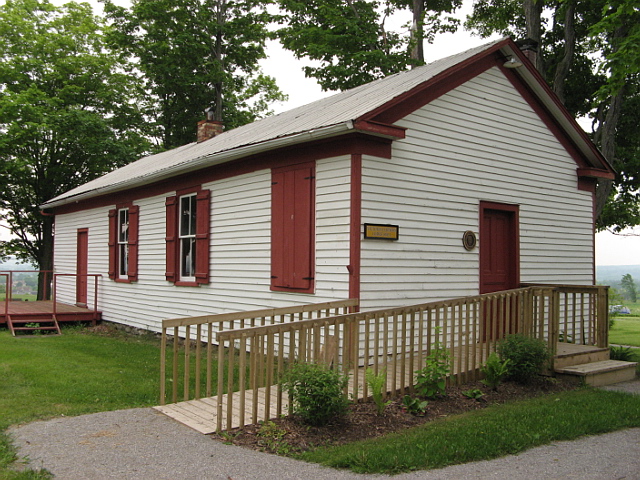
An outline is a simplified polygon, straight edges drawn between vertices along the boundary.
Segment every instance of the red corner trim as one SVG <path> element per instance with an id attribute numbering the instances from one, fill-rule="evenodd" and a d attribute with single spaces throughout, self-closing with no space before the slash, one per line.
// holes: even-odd
<path id="1" fill-rule="evenodd" d="M 350 209 L 350 262 L 347 268 L 349 273 L 349 298 L 360 298 L 361 288 L 360 280 L 361 270 L 361 220 L 362 198 L 362 154 L 355 154 L 351 156 L 351 186 Z"/>
<path id="2" fill-rule="evenodd" d="M 359 131 L 393 137 L 400 139 L 404 139 L 406 135 L 406 128 L 374 121 L 358 120 L 354 124 L 354 128 Z"/>
<path id="3" fill-rule="evenodd" d="M 583 178 L 601 178 L 605 179 L 614 180 L 615 178 L 615 174 L 609 171 L 595 168 L 581 167 L 577 169 L 577 173 L 578 177 Z"/>

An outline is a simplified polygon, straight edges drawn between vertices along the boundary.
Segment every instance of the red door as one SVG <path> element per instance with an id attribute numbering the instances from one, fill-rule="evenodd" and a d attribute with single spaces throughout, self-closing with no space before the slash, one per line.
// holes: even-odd
<path id="1" fill-rule="evenodd" d="M 495 292 L 517 288 L 519 284 L 518 206 L 482 202 L 480 206 L 480 281 L 479 290 L 481 294 Z M 483 304 L 482 313 L 483 341 L 502 339 L 507 333 L 515 333 L 518 329 L 519 308 L 515 297 L 500 299 L 489 299 Z"/>
<path id="2" fill-rule="evenodd" d="M 479 290 L 481 294 L 517 288 L 519 284 L 518 206 L 481 202 L 480 209 L 480 281 Z"/>
<path id="3" fill-rule="evenodd" d="M 80 306 L 86 306 L 87 302 L 87 283 L 88 263 L 88 229 L 79 229 L 77 233 L 77 266 L 76 271 L 77 275 L 76 282 L 76 304 Z"/>

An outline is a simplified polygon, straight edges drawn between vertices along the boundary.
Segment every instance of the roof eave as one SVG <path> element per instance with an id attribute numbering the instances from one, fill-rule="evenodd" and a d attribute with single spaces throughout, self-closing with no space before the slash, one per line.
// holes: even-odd
<path id="1" fill-rule="evenodd" d="M 188 173 L 253 155 L 284 147 L 300 144 L 312 140 L 319 140 L 346 134 L 354 130 L 353 120 L 329 126 L 310 130 L 287 136 L 268 140 L 264 142 L 242 146 L 227 151 L 219 152 L 190 160 L 184 163 L 178 164 L 146 176 L 139 177 L 103 187 L 90 190 L 71 196 L 66 196 L 58 200 L 54 198 L 38 207 L 42 210 L 50 210 L 66 205 L 80 202 L 101 195 L 111 194 L 156 183 L 178 175 Z M 386 136 L 390 135 L 377 132 L 378 135 Z"/>

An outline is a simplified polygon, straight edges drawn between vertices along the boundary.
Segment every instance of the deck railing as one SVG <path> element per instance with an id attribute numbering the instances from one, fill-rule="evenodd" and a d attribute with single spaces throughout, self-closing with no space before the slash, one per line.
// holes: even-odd
<path id="1" fill-rule="evenodd" d="M 345 313 L 357 308 L 359 303 L 357 299 L 297 306 L 191 317 L 164 320 L 162 325 L 160 403 L 164 405 L 167 400 L 167 381 L 171 384 L 171 402 L 178 402 L 178 383 L 183 382 L 182 400 L 212 396 L 212 382 L 213 334 L 227 329 L 241 329 L 250 327 L 274 325 L 302 321 L 308 319 L 327 317 Z M 167 346 L 169 333 L 171 330 L 173 339 L 171 368 L 169 372 L 166 371 Z M 205 365 L 203 370 L 203 345 L 206 352 Z M 195 358 L 193 373 L 191 365 L 192 354 Z M 181 342 L 184 346 L 182 357 L 179 353 Z"/>
<path id="2" fill-rule="evenodd" d="M 533 285 L 519 289 L 383 310 L 329 315 L 286 322 L 239 323 L 237 313 L 227 315 L 228 328 L 219 328 L 212 336 L 213 324 L 208 322 L 198 323 L 195 337 L 191 336 L 188 320 L 174 320 L 174 332 L 173 369 L 170 379 L 173 383 L 173 402 L 177 402 L 178 366 L 177 325 L 185 326 L 186 341 L 184 359 L 180 364 L 183 376 L 183 400 L 199 397 L 202 391 L 198 386 L 190 388 L 191 376 L 199 382 L 206 378 L 206 398 L 217 392 L 217 430 L 231 428 L 234 415 L 244 424 L 246 420 L 253 423 L 283 414 L 288 400 L 279 383 L 284 372 L 294 363 L 324 363 L 349 375 L 350 379 L 346 393 L 353 399 L 367 398 L 370 394 L 364 377 L 366 368 L 386 372 L 388 395 L 405 394 L 413 390 L 415 372 L 425 366 L 427 356 L 436 347 L 447 349 L 452 360 L 449 382 L 463 382 L 479 379 L 481 367 L 504 335 L 518 332 L 545 340 L 554 354 L 559 342 L 607 346 L 607 287 Z M 191 338 L 202 339 L 204 334 L 206 342 L 196 342 L 195 353 L 196 362 L 200 362 L 203 347 L 207 349 L 205 374 L 197 364 L 194 375 L 190 373 Z M 211 385 L 214 372 L 211 368 L 214 345 L 217 352 L 217 372 L 216 389 Z M 163 346 L 161 400 L 165 398 L 165 352 Z M 206 335 L 199 327 L 209 323 Z"/>
<path id="3" fill-rule="evenodd" d="M 53 276 L 52 296 L 53 306 L 53 314 L 56 315 L 57 311 L 57 298 L 60 280 L 62 278 L 71 278 L 75 279 L 76 289 L 78 283 L 82 280 L 87 281 L 87 297 L 89 293 L 88 283 L 91 278 L 93 278 L 93 291 L 92 295 L 93 301 L 93 305 L 92 312 L 98 312 L 98 282 L 102 275 L 100 274 L 74 274 L 58 273 Z M 81 306 L 89 308 L 89 301 Z"/>
<path id="4" fill-rule="evenodd" d="M 51 281 L 53 272 L 49 270 L 2 270 L 0 273 L 1 276 L 6 278 L 5 302 L 13 301 L 13 278 L 14 274 L 34 274 L 38 276 L 37 283 L 41 283 L 43 287 L 40 297 L 45 299 L 48 298 L 51 288 Z M 43 279 L 39 279 L 41 275 Z"/>

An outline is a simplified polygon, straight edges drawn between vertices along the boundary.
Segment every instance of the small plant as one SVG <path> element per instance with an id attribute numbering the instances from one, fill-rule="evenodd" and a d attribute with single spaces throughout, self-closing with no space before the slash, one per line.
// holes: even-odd
<path id="1" fill-rule="evenodd" d="M 509 372 L 510 359 L 501 360 L 499 356 L 494 352 L 489 355 L 489 356 L 485 364 L 481 368 L 481 372 L 486 376 L 481 382 L 491 388 L 492 390 L 497 391 L 498 387 Z"/>
<path id="2" fill-rule="evenodd" d="M 426 415 L 426 409 L 429 401 L 414 398 L 406 394 L 403 398 L 403 408 L 408 412 L 413 415 L 418 416 L 422 416 Z"/>
<path id="3" fill-rule="evenodd" d="M 296 364 L 285 375 L 283 379 L 283 389 L 289 392 L 291 401 L 290 406 L 291 412 L 299 415 L 306 424 L 317 426 L 326 425 L 332 418 L 346 414 L 349 402 L 344 392 L 348 381 L 348 377 L 321 364 Z"/>
<path id="4" fill-rule="evenodd" d="M 365 373 L 365 378 L 370 389 L 374 403 L 376 404 L 378 415 L 382 415 L 387 405 L 389 405 L 392 401 L 384 401 L 384 390 L 386 387 L 386 373 L 383 369 L 378 375 L 372 369 L 368 368 Z"/>
<path id="5" fill-rule="evenodd" d="M 446 383 L 446 378 L 451 369 L 450 352 L 437 343 L 426 358 L 425 367 L 416 372 L 416 390 L 420 396 L 433 399 L 436 395 L 445 393 Z"/>
<path id="6" fill-rule="evenodd" d="M 261 438 L 262 442 L 261 442 L 268 450 L 277 454 L 286 455 L 290 452 L 291 446 L 283 439 L 287 433 L 287 431 L 277 425 L 272 421 L 267 421 L 262 424 L 257 432 L 257 436 Z"/>
<path id="7" fill-rule="evenodd" d="M 610 359 L 613 360 L 632 362 L 635 361 L 635 354 L 633 349 L 629 347 L 621 346 L 610 346 Z"/>
<path id="8" fill-rule="evenodd" d="M 479 389 L 471 389 L 469 390 L 461 392 L 467 397 L 474 400 L 479 401 L 484 395 L 484 393 Z"/>
<path id="9" fill-rule="evenodd" d="M 498 343 L 497 349 L 499 356 L 502 361 L 509 360 L 508 378 L 522 384 L 530 383 L 540 372 L 544 366 L 548 363 L 550 356 L 548 349 L 544 341 L 539 339 L 533 338 L 520 334 L 515 334 L 507 336 Z"/>

